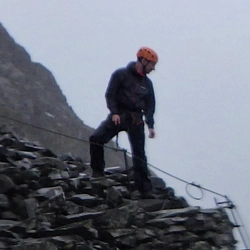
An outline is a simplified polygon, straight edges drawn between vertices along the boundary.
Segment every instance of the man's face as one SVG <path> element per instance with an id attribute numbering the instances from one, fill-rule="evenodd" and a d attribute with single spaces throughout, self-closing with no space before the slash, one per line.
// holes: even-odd
<path id="1" fill-rule="evenodd" d="M 144 70 L 145 68 L 145 73 L 148 74 L 152 71 L 156 69 L 155 68 L 156 63 L 152 61 L 149 61 L 145 59 L 142 61 L 142 64 L 145 66 Z"/>
<path id="2" fill-rule="evenodd" d="M 152 61 L 149 61 L 145 69 L 145 70 L 147 74 L 156 69 L 155 68 L 156 63 Z"/>

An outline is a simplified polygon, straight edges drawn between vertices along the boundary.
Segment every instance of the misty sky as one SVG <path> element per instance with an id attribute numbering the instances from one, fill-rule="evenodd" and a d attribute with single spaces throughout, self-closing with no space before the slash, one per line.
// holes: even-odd
<path id="1" fill-rule="evenodd" d="M 250 169 L 250 117 L 249 113 L 250 101 L 250 48 L 250 1 L 246 0 L 155 0 L 128 0 L 124 1 L 112 0 L 101 1 L 93 0 L 54 0 L 46 1 L 24 0 L 0 0 L 0 21 L 17 42 L 26 48 L 33 61 L 40 62 L 52 72 L 68 101 L 78 115 L 88 126 L 96 127 L 108 115 L 104 95 L 110 75 L 116 69 L 137 58 L 135 54 L 140 46 L 149 46 L 159 53 L 159 62 L 154 72 L 149 75 L 154 83 L 157 105 L 155 130 L 157 134 L 155 139 L 147 139 L 147 153 L 149 163 L 180 178 L 228 196 L 235 203 L 246 229 L 250 228 L 250 193 L 249 189 Z M 215 207 L 214 197 L 221 201 L 220 197 L 206 193 L 201 203 L 189 198 L 185 190 L 185 184 L 170 177 L 157 172 L 168 184 L 174 188 L 177 194 L 186 197 L 191 204 L 209 207 Z M 125 134 L 120 137 L 120 146 L 130 148 Z M 198 190 L 192 189 L 194 195 L 200 195 Z"/>

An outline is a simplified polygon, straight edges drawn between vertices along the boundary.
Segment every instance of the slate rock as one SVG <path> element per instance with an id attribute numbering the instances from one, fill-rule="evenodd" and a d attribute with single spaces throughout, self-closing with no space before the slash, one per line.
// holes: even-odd
<path id="1" fill-rule="evenodd" d="M 62 214 L 59 219 L 61 224 L 68 224 L 72 223 L 86 220 L 95 218 L 100 216 L 104 214 L 106 212 L 102 211 L 98 211 L 100 212 L 83 212 L 81 213 L 68 215 L 64 216 Z"/>
<path id="2" fill-rule="evenodd" d="M 98 205 L 106 203 L 105 202 L 105 200 L 101 198 L 97 198 L 97 197 L 86 194 L 77 194 L 67 200 L 69 200 L 79 205 L 81 205 L 87 207 L 94 207 Z"/>
<path id="3" fill-rule="evenodd" d="M 76 249 L 77 245 L 77 242 L 85 242 L 86 245 L 85 239 L 77 235 L 71 235 L 67 236 L 67 235 L 65 236 L 57 236 L 49 238 L 48 237 L 48 241 L 52 243 L 58 247 L 58 249 Z"/>
<path id="4" fill-rule="evenodd" d="M 3 213 L 2 211 L 2 216 L 1 216 L 3 220 L 12 220 L 16 221 L 20 220 L 20 217 L 11 211 L 4 211 Z"/>
<path id="5" fill-rule="evenodd" d="M 2 208 L 6 209 L 10 208 L 10 205 L 9 200 L 7 196 L 3 194 L 0 194 L 0 208 Z"/>
<path id="6" fill-rule="evenodd" d="M 32 241 L 27 241 L 22 242 L 15 246 L 13 246 L 12 245 L 11 250 L 46 250 L 58 250 L 58 248 L 52 243 L 44 241 L 38 241 L 40 240 L 34 241 L 34 240 Z"/>
<path id="7" fill-rule="evenodd" d="M 58 159 L 59 158 L 49 157 L 38 157 L 38 158 L 32 161 L 32 167 L 35 167 L 41 170 L 45 168 L 50 169 L 55 168 L 61 170 L 67 170 L 67 165 L 63 162 Z"/>
<path id="8" fill-rule="evenodd" d="M 116 187 L 109 187 L 107 193 L 106 201 L 108 206 L 112 208 L 116 207 L 122 204 L 123 203 L 123 199 L 122 195 Z"/>
<path id="9" fill-rule="evenodd" d="M 60 196 L 65 197 L 64 192 L 61 186 L 57 186 L 55 187 L 51 187 L 38 189 L 36 192 L 37 194 L 37 196 L 44 197 L 48 199 L 51 199 L 55 197 Z"/>
<path id="10" fill-rule="evenodd" d="M 0 230 L 8 229 L 11 228 L 11 227 L 16 225 L 17 223 L 18 225 L 18 222 L 13 220 L 0 220 Z"/>
<path id="11" fill-rule="evenodd" d="M 16 186 L 14 182 L 13 182 L 11 178 L 4 174 L 0 174 L 0 194 L 4 194 L 11 190 L 14 190 Z"/>
<path id="12" fill-rule="evenodd" d="M 152 184 L 153 189 L 160 190 L 164 190 L 166 189 L 166 185 L 165 181 L 161 178 L 155 176 L 151 176 L 153 177 L 150 177 L 150 180 Z"/>

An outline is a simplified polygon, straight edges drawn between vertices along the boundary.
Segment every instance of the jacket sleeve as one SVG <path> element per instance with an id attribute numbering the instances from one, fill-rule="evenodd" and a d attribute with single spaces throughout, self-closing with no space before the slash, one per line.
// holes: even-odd
<path id="1" fill-rule="evenodd" d="M 149 129 L 150 128 L 154 128 L 154 122 L 155 104 L 155 97 L 153 85 L 151 81 L 150 80 L 149 89 L 149 94 L 146 103 L 145 117 L 145 121 Z"/>
<path id="2" fill-rule="evenodd" d="M 118 114 L 117 95 L 118 90 L 120 83 L 121 72 L 117 70 L 112 74 L 110 79 L 109 82 L 105 95 L 107 106 L 111 113 L 112 114 Z"/>

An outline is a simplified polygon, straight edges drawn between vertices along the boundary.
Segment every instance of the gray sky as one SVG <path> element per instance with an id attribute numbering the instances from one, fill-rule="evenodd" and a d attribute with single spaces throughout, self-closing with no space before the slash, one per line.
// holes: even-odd
<path id="1" fill-rule="evenodd" d="M 105 118 L 108 112 L 105 102 L 104 95 L 110 75 L 116 69 L 125 65 L 130 61 L 136 59 L 135 54 L 140 46 L 150 46 L 159 53 L 159 62 L 155 72 L 149 74 L 154 83 L 157 102 L 157 111 L 155 117 L 157 138 L 147 140 L 147 153 L 149 163 L 178 177 L 228 196 L 235 204 L 247 229 L 250 227 L 250 203 L 249 199 L 250 159 L 250 119 L 249 115 L 250 99 L 250 49 L 250 0 L 188 0 L 184 1 L 166 0 L 129 0 L 125 1 L 109 0 L 105 1 L 55 0 L 46 1 L 24 0 L 0 0 L 0 20 L 16 41 L 26 48 L 34 61 L 39 62 L 51 70 L 68 101 L 80 118 L 88 125 L 95 127 Z M 214 195 L 210 196 L 206 193 L 203 201 L 198 203 L 187 196 L 184 184 L 160 173 L 159 174 L 167 183 L 174 188 L 177 194 L 185 196 L 191 204 L 211 207 L 215 207 Z M 120 137 L 121 146 L 129 148 L 125 134 Z M 193 194 L 199 195 L 196 189 Z"/>

